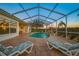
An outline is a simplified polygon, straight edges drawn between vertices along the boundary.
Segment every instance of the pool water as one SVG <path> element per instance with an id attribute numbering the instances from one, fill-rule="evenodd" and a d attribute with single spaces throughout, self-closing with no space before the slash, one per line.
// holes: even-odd
<path id="1" fill-rule="evenodd" d="M 34 33 L 30 35 L 30 37 L 41 38 L 48 38 L 49 36 L 47 33 L 39 32 L 35 33 Z"/>

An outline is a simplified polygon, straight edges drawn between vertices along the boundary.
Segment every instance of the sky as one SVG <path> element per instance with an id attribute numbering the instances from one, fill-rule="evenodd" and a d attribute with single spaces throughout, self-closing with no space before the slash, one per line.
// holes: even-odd
<path id="1" fill-rule="evenodd" d="M 72 11 L 77 9 L 78 7 L 79 9 L 79 3 L 59 3 L 55 9 L 54 10 L 61 13 L 66 14 L 70 13 Z M 19 5 L 18 3 L 0 3 L 0 8 L 12 14 L 17 12 L 23 10 Z M 79 22 L 79 16 L 76 14 L 79 14 L 79 11 L 76 12 L 68 16 L 68 25 L 70 26 L 77 26 Z M 40 6 L 47 8 L 51 10 L 55 7 L 56 3 L 40 3 Z M 23 5 L 24 9 L 33 8 L 31 7 L 36 7 L 39 5 L 36 3 L 20 3 Z M 25 12 L 21 13 L 14 15 L 21 19 L 24 19 L 30 17 L 26 14 L 25 13 Z M 38 9 L 39 8 L 28 11 L 26 12 L 31 16 L 38 15 Z M 45 10 L 41 8 L 39 10 L 39 14 L 41 15 L 48 16 L 50 12 L 50 11 Z M 62 17 L 62 15 L 52 12 L 49 17 L 55 19 L 56 20 L 61 17 Z M 44 18 L 45 17 L 40 17 L 40 18 L 48 21 L 53 22 L 53 20 Z M 61 19 L 63 20 L 59 20 L 59 23 L 61 21 L 65 21 L 65 19 Z M 32 20 L 30 19 L 26 19 L 25 21 Z M 35 18 L 31 18 L 34 19 L 38 17 L 33 17 Z M 75 25 L 75 24 L 76 24 L 77 25 Z"/>

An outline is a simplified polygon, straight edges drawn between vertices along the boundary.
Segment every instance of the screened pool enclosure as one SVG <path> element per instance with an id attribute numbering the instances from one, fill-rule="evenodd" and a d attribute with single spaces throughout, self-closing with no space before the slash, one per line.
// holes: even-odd
<path id="1" fill-rule="evenodd" d="M 79 37 L 78 37 L 79 35 L 79 3 L 3 3 L 1 4 L 0 5 L 0 9 L 1 9 L 9 13 L 11 14 L 9 15 L 15 16 L 20 19 L 24 22 L 25 22 L 29 25 L 27 25 L 29 28 L 30 32 L 46 32 L 52 34 L 50 33 L 54 33 L 56 35 L 62 36 L 66 38 L 66 41 L 69 36 L 71 39 L 74 37 L 78 38 L 77 41 L 79 41 Z M 17 27 L 18 27 L 16 20 L 14 23 L 14 20 L 10 20 L 12 21 L 8 24 L 9 23 L 5 24 L 4 23 L 5 21 L 6 20 L 4 20 L 1 18 L 0 17 L 0 30 L 1 28 L 0 33 L 0 35 L 8 33 L 11 33 L 9 32 L 14 33 L 14 32 L 19 33 L 16 31 L 19 31 Z M 11 27 L 13 27 L 12 29 L 7 27 L 11 24 Z M 7 28 L 6 31 L 5 30 L 4 32 L 5 28 Z M 8 22 L 8 20 L 6 21 L 7 22 Z M 5 25 L 1 25 L 2 24 L 3 24 Z M 2 12 L 1 10 L 0 12 Z M 2 32 L 3 30 L 3 34 Z"/>

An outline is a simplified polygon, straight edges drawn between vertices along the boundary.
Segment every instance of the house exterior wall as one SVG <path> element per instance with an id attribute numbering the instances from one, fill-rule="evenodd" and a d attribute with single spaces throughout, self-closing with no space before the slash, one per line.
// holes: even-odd
<path id="1" fill-rule="evenodd" d="M 16 36 L 19 35 L 17 28 L 18 27 L 18 21 L 16 21 L 3 15 L 0 15 L 0 23 L 3 22 L 3 24 L 0 24 L 0 30 L 2 30 L 2 31 L 0 31 L 0 41 L 7 40 L 8 39 Z M 7 23 L 7 26 L 5 26 L 3 21 L 6 20 L 6 22 L 5 23 Z M 15 30 L 14 32 L 12 32 L 11 28 L 14 28 Z M 11 22 L 15 22 L 15 24 L 13 26 Z M 4 33 L 1 32 L 4 31 Z M 8 29 L 8 30 L 7 29 Z M 6 30 L 7 30 L 7 31 Z"/>

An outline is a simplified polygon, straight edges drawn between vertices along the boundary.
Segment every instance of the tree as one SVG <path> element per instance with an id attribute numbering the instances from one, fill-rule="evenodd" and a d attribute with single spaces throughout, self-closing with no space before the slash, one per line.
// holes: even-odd
<path id="1" fill-rule="evenodd" d="M 66 24 L 62 21 L 58 24 L 58 28 L 63 27 L 65 27 L 66 29 Z"/>

